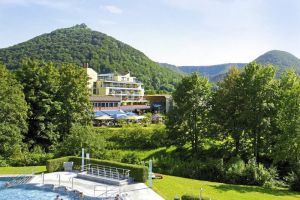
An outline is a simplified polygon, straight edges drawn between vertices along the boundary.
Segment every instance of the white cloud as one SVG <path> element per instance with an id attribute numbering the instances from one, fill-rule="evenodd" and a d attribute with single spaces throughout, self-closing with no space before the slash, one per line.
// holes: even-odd
<path id="1" fill-rule="evenodd" d="M 120 8 L 114 5 L 107 5 L 102 7 L 111 13 L 116 14 L 122 14 L 123 12 L 124 11 Z"/>

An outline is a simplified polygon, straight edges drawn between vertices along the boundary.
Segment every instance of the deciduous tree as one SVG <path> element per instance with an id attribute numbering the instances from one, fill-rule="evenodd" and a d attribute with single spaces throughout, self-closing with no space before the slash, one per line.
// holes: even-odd
<path id="1" fill-rule="evenodd" d="M 26 134 L 27 130 L 27 125 L 26 121 L 27 117 L 27 112 L 28 108 L 25 99 L 21 84 L 16 80 L 13 74 L 6 69 L 6 67 L 0 64 L 0 156 L 6 158 L 10 158 L 19 153 L 21 149 L 22 134 Z"/>
<path id="2" fill-rule="evenodd" d="M 171 143 L 181 147 L 185 144 L 190 144 L 194 153 L 197 153 L 199 147 L 202 142 L 205 132 L 206 134 L 208 129 L 209 123 L 209 116 L 210 107 L 209 102 L 211 98 L 211 86 L 207 78 L 205 78 L 196 73 L 194 73 L 191 75 L 183 78 L 181 82 L 177 86 L 175 92 L 173 93 L 173 97 L 175 105 L 172 110 L 168 115 L 168 120 L 167 124 L 169 139 Z"/>

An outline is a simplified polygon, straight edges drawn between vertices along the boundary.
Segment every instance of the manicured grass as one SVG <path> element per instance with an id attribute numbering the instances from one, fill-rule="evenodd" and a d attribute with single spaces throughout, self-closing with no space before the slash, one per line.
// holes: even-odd
<path id="1" fill-rule="evenodd" d="M 253 186 L 233 185 L 213 182 L 203 181 L 171 176 L 164 175 L 164 179 L 157 179 L 153 181 L 153 189 L 159 194 L 167 200 L 173 200 L 175 196 L 180 196 L 184 194 L 190 194 L 199 195 L 200 191 L 200 188 L 204 188 L 202 193 L 203 197 L 209 197 L 213 200 L 300 200 L 300 193 L 288 191 L 287 189 L 269 189 L 261 187 Z"/>
<path id="2" fill-rule="evenodd" d="M 46 166 L 28 166 L 26 167 L 0 167 L 0 174 L 32 174 L 34 172 L 36 174 L 41 173 L 46 171 Z"/>

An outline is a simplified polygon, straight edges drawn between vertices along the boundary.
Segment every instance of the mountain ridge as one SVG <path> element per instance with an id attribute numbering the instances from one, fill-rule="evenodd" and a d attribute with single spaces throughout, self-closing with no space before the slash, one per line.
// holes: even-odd
<path id="1" fill-rule="evenodd" d="M 174 90 L 174 85 L 180 80 L 182 75 L 159 65 L 155 62 L 151 60 L 142 52 L 112 37 L 100 32 L 91 30 L 85 24 L 81 24 L 66 28 L 57 29 L 49 33 L 44 33 L 29 40 L 9 47 L 0 49 L 0 62 L 4 63 L 8 68 L 13 70 L 20 68 L 20 62 L 23 58 L 27 58 L 43 60 L 48 62 L 61 63 L 71 63 L 81 67 L 85 63 L 89 63 L 89 66 L 96 70 L 99 73 L 109 73 L 113 72 L 124 73 L 129 72 L 143 82 L 146 90 L 153 90 L 170 92 Z"/>
<path id="2" fill-rule="evenodd" d="M 288 52 L 279 50 L 271 50 L 252 60 L 260 64 L 271 64 L 278 68 L 278 74 L 280 74 L 287 68 L 294 68 L 300 75 L 300 59 Z M 179 70 L 187 74 L 189 74 L 193 72 L 198 72 L 207 77 L 212 81 L 216 81 L 221 79 L 231 66 L 235 66 L 240 69 L 244 67 L 247 63 L 227 63 L 214 65 L 200 66 L 177 66 L 166 63 L 165 63 L 161 66 L 168 66 L 168 68 L 174 71 L 178 71 Z"/>

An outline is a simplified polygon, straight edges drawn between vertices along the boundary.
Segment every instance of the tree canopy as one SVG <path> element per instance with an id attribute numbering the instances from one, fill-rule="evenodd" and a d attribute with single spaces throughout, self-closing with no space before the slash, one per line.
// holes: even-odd
<path id="1" fill-rule="evenodd" d="M 202 141 L 201 140 L 203 136 L 207 131 L 209 123 L 209 114 L 210 108 L 209 103 L 211 96 L 211 86 L 207 78 L 205 78 L 194 72 L 191 76 L 185 77 L 182 80 L 177 86 L 175 91 L 173 95 L 174 102 L 175 104 L 170 113 L 168 114 L 169 118 L 167 125 L 169 132 L 169 138 L 172 143 L 177 145 L 182 146 L 186 144 L 191 144 L 194 153 L 198 152 L 198 148 Z"/>
<path id="2" fill-rule="evenodd" d="M 78 123 L 78 124 L 87 125 L 91 123 L 91 106 L 89 100 L 89 95 L 87 87 L 87 82 L 88 78 L 84 69 L 76 67 L 72 65 L 64 65 L 56 66 L 52 63 L 47 63 L 35 60 L 26 60 L 22 62 L 22 67 L 17 72 L 18 80 L 22 83 L 25 96 L 25 98 L 29 106 L 28 119 L 28 134 L 26 138 L 26 141 L 33 145 L 41 145 L 47 149 L 52 145 L 63 139 L 69 132 L 73 124 Z"/>
<path id="3" fill-rule="evenodd" d="M 0 64 L 0 126 L 0 161 L 1 157 L 12 158 L 21 151 L 22 141 L 23 135 L 27 134 L 27 112 L 28 108 L 26 103 L 21 84 L 18 82 L 13 74 L 7 70 L 5 66 Z"/>

